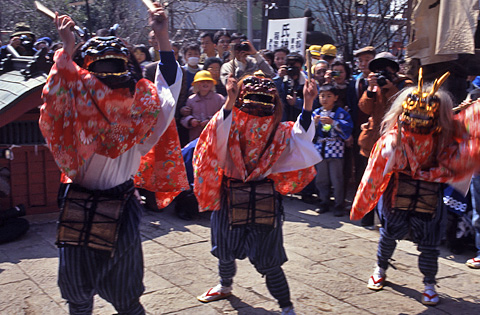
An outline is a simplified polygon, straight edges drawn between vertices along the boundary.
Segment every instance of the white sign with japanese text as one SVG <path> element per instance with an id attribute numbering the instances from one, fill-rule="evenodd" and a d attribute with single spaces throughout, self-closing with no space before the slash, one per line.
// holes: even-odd
<path id="1" fill-rule="evenodd" d="M 266 48 L 272 51 L 278 48 L 284 47 L 288 48 L 292 52 L 296 52 L 305 55 L 305 49 L 307 25 L 308 18 L 304 17 L 304 18 L 281 19 L 269 20 L 268 23 L 268 30 L 267 35 Z"/>

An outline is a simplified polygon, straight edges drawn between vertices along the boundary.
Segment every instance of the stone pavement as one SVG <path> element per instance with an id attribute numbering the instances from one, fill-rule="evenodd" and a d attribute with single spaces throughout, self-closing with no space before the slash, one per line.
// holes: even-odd
<path id="1" fill-rule="evenodd" d="M 366 289 L 366 281 L 373 270 L 378 236 L 378 231 L 368 230 L 350 222 L 347 216 L 336 218 L 331 212 L 320 215 L 315 212 L 313 206 L 293 198 L 285 198 L 286 220 L 284 227 L 284 239 L 289 260 L 284 266 L 297 314 L 480 314 L 480 270 L 471 270 L 463 264 L 472 252 L 461 255 L 454 255 L 442 248 L 438 277 L 441 302 L 436 308 L 423 306 L 419 301 L 423 287 L 421 275 L 417 267 L 417 252 L 413 244 L 407 241 L 400 242 L 394 255 L 396 270 L 389 268 L 387 285 L 380 293 Z M 234 280 L 234 296 L 225 300 L 204 304 L 197 301 L 195 297 L 218 282 L 216 259 L 210 253 L 209 214 L 202 214 L 192 221 L 183 221 L 177 218 L 170 208 L 162 213 L 145 212 L 141 227 L 145 265 L 145 292 L 141 300 L 149 314 L 280 314 L 276 303 L 267 291 L 264 280 L 246 260 L 238 262 L 238 273 Z M 0 245 L 0 314 L 66 314 L 68 309 L 58 290 L 56 283 L 58 258 L 54 243 L 56 215 L 42 215 L 28 218 L 33 225 L 25 237 L 12 243 Z M 96 297 L 94 314 L 114 314 L 115 310 L 106 301 Z"/>

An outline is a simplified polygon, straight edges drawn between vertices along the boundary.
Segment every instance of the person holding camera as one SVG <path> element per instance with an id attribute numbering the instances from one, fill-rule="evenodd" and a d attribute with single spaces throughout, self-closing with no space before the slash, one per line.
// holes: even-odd
<path id="1" fill-rule="evenodd" d="M 34 56 L 37 51 L 34 47 L 35 40 L 36 38 L 35 34 L 31 32 L 30 26 L 22 22 L 16 24 L 13 32 L 10 37 L 9 44 L 5 45 L 0 48 L 0 59 L 6 58 L 7 54 L 11 54 L 15 52 L 22 56 Z"/>
<path id="2" fill-rule="evenodd" d="M 274 54 L 274 58 L 273 63 L 274 63 L 273 67 L 275 71 L 278 71 L 282 66 L 286 64 L 287 55 L 291 54 L 287 47 L 281 47 L 279 48 L 278 48 L 273 51 Z"/>
<path id="3" fill-rule="evenodd" d="M 336 61 L 331 65 L 332 70 L 327 70 L 325 74 L 325 84 L 331 84 L 335 87 L 338 92 L 339 97 L 336 104 L 344 109 L 347 104 L 346 97 L 351 74 L 351 70 L 348 64 L 344 62 L 340 61 Z M 349 111 L 348 107 L 346 110 Z"/>
<path id="4" fill-rule="evenodd" d="M 282 121 L 295 121 L 302 110 L 303 102 L 303 89 L 306 79 L 304 72 L 301 69 L 304 63 L 304 57 L 297 53 L 290 53 L 287 57 L 286 64 L 280 67 L 278 71 L 278 74 L 273 80 L 279 93 L 281 99 L 284 106 L 284 111 Z"/>
<path id="5" fill-rule="evenodd" d="M 368 87 L 360 99 L 358 105 L 361 111 L 370 116 L 367 123 L 363 124 L 361 127 L 362 130 L 358 139 L 358 144 L 360 148 L 360 154 L 368 158 L 373 147 L 380 135 L 380 126 L 385 113 L 390 108 L 392 96 L 405 87 L 413 85 L 413 81 L 404 75 L 398 74 L 399 66 L 394 56 L 388 52 L 381 52 L 376 55 L 374 59 L 369 62 L 368 66 L 370 73 L 367 78 Z"/>
<path id="6" fill-rule="evenodd" d="M 234 55 L 234 59 L 222 65 L 221 70 L 220 78 L 223 85 L 226 86 L 227 81 L 230 74 L 233 74 L 236 79 L 238 79 L 248 74 L 252 74 L 258 70 L 262 70 L 266 77 L 273 77 L 275 72 L 268 62 L 263 58 L 250 41 L 247 40 L 240 43 L 235 44 L 233 48 Z"/>

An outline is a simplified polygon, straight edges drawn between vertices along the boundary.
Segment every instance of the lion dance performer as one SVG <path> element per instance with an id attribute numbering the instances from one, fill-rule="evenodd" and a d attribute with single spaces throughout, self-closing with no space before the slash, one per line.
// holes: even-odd
<path id="1" fill-rule="evenodd" d="M 56 242 L 59 247 L 59 271 L 58 282 L 62 296 L 68 301 L 70 314 L 92 314 L 93 298 L 97 293 L 112 304 L 119 314 L 144 314 L 145 310 L 139 300 L 144 290 L 143 279 L 143 261 L 139 226 L 141 207 L 134 195 L 133 177 L 139 167 L 141 158 L 160 140 L 174 152 L 178 145 L 178 136 L 168 132 L 175 110 L 175 101 L 181 86 L 182 75 L 176 62 L 168 38 L 168 22 L 162 7 L 150 12 L 150 23 L 162 48 L 162 59 L 155 84 L 141 77 L 140 69 L 123 41 L 114 36 L 104 37 L 93 37 L 82 46 L 79 59 L 74 62 L 75 39 L 71 29 L 75 25 L 70 17 L 56 15 L 55 23 L 65 48 L 58 51 L 54 58 L 55 62 L 43 91 L 45 102 L 41 110 L 40 127 L 57 164 L 63 173 L 62 180 L 72 182 L 64 185 L 58 198 L 61 209 Z M 177 165 L 183 165 L 180 151 L 171 154 Z M 175 177 L 186 174 L 172 170 L 169 180 L 175 181 Z"/>
<path id="2" fill-rule="evenodd" d="M 452 107 L 453 102 L 449 94 L 438 89 L 450 74 L 447 73 L 430 85 L 423 86 L 422 69 L 420 69 L 418 87 L 410 87 L 401 92 L 386 115 L 382 123 L 382 136 L 377 142 L 370 156 L 369 163 L 355 197 L 351 212 L 351 219 L 358 220 L 371 210 L 379 202 L 379 214 L 382 225 L 377 254 L 377 265 L 368 282 L 368 289 L 381 290 L 385 284 L 387 267 L 395 249 L 397 240 L 401 240 L 409 233 L 411 239 L 418 244 L 419 256 L 419 268 L 424 277 L 424 291 L 422 297 L 422 304 L 435 306 L 440 301 L 435 289 L 438 266 L 439 246 L 444 228 L 446 215 L 441 204 L 441 183 L 448 183 L 464 191 L 468 188 L 468 184 L 472 175 L 480 166 L 480 103 L 476 103 L 454 116 Z"/>
<path id="3" fill-rule="evenodd" d="M 238 84 L 232 76 L 227 81 L 228 96 L 224 108 L 214 116 L 200 137 L 194 155 L 194 167 L 195 177 L 194 188 L 199 204 L 200 211 L 213 210 L 211 221 L 212 254 L 219 259 L 219 269 L 220 283 L 197 298 L 203 302 L 211 302 L 231 295 L 233 278 L 236 272 L 236 260 L 248 257 L 258 272 L 265 276 L 268 290 L 277 300 L 282 310 L 282 314 L 295 314 L 291 300 L 287 281 L 281 266 L 287 259 L 283 245 L 282 232 L 282 220 L 283 212 L 281 194 L 298 192 L 313 179 L 316 173 L 314 167 L 321 159 L 312 144 L 315 129 L 311 119 L 312 103 L 318 93 L 313 79 L 304 89 L 304 111 L 296 122 L 280 122 L 282 115 L 282 106 L 273 81 L 264 77 L 261 71 L 251 76 L 245 77 Z"/>

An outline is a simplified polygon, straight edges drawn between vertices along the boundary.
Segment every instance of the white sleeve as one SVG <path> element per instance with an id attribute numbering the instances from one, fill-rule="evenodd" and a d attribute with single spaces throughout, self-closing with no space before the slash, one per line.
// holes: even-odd
<path id="1" fill-rule="evenodd" d="M 227 149 L 228 141 L 232 120 L 233 113 L 230 113 L 226 119 L 224 117 L 224 112 L 223 107 L 220 110 L 219 116 L 217 122 L 216 130 L 217 142 L 217 155 L 220 168 L 224 168 L 227 154 Z"/>
<path id="2" fill-rule="evenodd" d="M 147 153 L 156 143 L 160 137 L 165 131 L 170 124 L 175 114 L 175 109 L 178 99 L 182 83 L 182 78 L 183 74 L 178 64 L 177 66 L 176 81 L 169 87 L 161 72 L 158 69 L 155 83 L 157 88 L 157 92 L 162 103 L 161 109 L 153 132 L 148 139 L 146 139 L 139 149 L 140 149 L 143 155 Z"/>
<path id="3" fill-rule="evenodd" d="M 291 132 L 291 136 L 287 147 L 272 168 L 269 173 L 278 173 L 299 170 L 312 166 L 322 161 L 322 158 L 314 146 L 312 142 L 315 132 L 315 128 L 313 119 L 307 131 L 306 132 L 299 122 L 300 114 Z"/>

